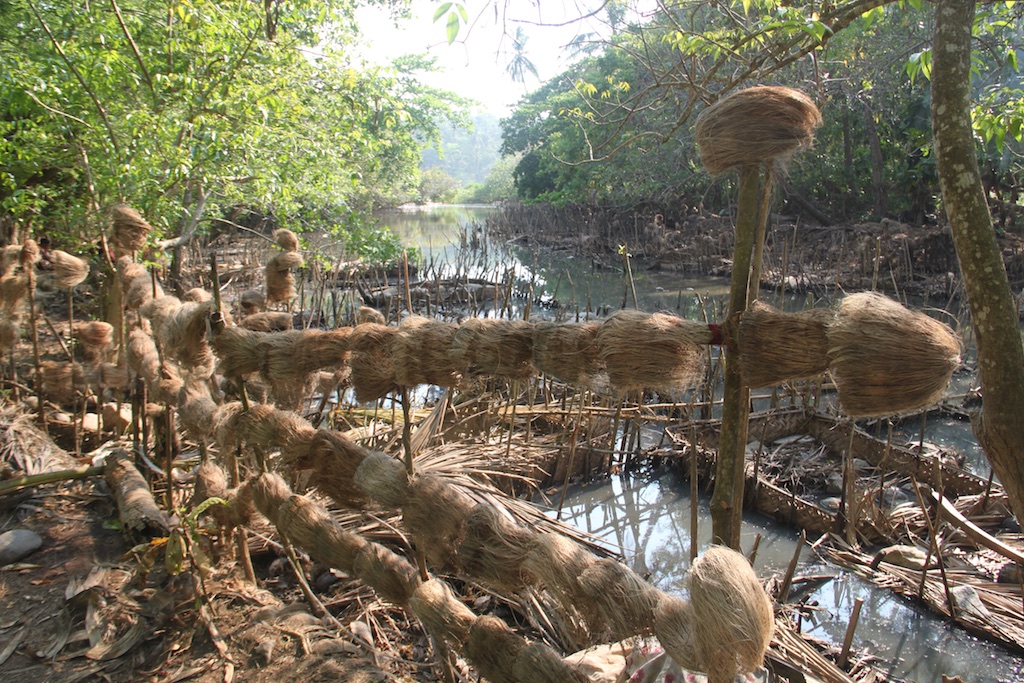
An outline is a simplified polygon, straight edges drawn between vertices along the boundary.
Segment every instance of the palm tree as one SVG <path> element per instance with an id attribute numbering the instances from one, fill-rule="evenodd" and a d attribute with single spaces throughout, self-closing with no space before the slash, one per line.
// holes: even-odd
<path id="1" fill-rule="evenodd" d="M 525 78 L 527 73 L 531 74 L 539 80 L 539 75 L 536 68 L 526 55 L 525 47 L 529 37 L 524 33 L 522 26 L 517 26 L 513 38 L 513 57 L 506 67 L 506 71 L 510 76 L 514 82 L 518 82 L 525 85 Z"/>

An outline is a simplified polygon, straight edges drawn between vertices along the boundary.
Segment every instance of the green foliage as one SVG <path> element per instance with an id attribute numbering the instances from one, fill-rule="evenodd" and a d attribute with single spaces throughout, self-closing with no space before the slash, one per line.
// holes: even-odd
<path id="1" fill-rule="evenodd" d="M 420 190 L 420 203 L 453 203 L 461 183 L 440 168 L 435 167 L 427 169 L 421 173 Z"/>
<path id="2" fill-rule="evenodd" d="M 366 68 L 351 62 L 346 48 L 358 35 L 351 19 L 356 0 L 238 3 L 221 0 L 177 0 L 158 6 L 138 0 L 103 3 L 44 4 L 29 0 L 8 0 L 0 14 L 0 52 L 6 56 L 0 74 L 0 155 L 6 160 L 0 179 L 0 208 L 15 220 L 76 240 L 94 241 L 102 207 L 126 199 L 145 215 L 162 237 L 179 235 L 203 206 L 209 216 L 233 206 L 252 206 L 304 225 L 314 224 L 319 206 L 344 206 L 347 212 L 360 213 L 416 187 L 420 146 L 438 136 L 439 121 L 459 118 L 462 99 L 419 84 L 417 74 L 433 66 L 428 59 L 404 58 L 388 68 Z M 403 0 L 388 0 L 384 3 L 401 10 Z"/>
<path id="3" fill-rule="evenodd" d="M 475 115 L 470 126 L 458 125 L 446 123 L 441 126 L 439 142 L 436 147 L 423 148 L 421 170 L 437 166 L 464 184 L 484 182 L 492 167 L 498 159 L 501 142 L 501 131 L 498 119 L 492 114 L 485 113 Z"/>

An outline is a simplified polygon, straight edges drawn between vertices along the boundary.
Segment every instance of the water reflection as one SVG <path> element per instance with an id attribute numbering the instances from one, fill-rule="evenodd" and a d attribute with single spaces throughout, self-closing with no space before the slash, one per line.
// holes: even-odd
<path id="1" fill-rule="evenodd" d="M 802 547 L 799 575 L 838 575 L 815 589 L 798 597 L 812 607 L 802 619 L 804 632 L 841 645 L 856 599 L 864 600 L 853 646 L 877 659 L 877 667 L 888 676 L 923 682 L 941 680 L 941 674 L 958 675 L 971 682 L 1019 681 L 1024 673 L 1024 658 L 1013 656 L 994 644 L 979 640 L 922 607 L 846 572 L 819 562 L 809 546 Z M 690 563 L 690 507 L 689 484 L 672 472 L 648 480 L 623 477 L 569 490 L 560 518 L 603 539 L 612 548 L 621 550 L 630 566 L 665 591 L 684 595 L 683 580 Z M 761 515 L 748 513 L 744 516 L 742 547 L 749 551 L 758 532 L 762 535 L 755 566 L 761 576 L 782 575 L 797 547 L 799 533 Z M 707 495 L 699 498 L 699 550 L 710 544 L 711 521 Z"/>

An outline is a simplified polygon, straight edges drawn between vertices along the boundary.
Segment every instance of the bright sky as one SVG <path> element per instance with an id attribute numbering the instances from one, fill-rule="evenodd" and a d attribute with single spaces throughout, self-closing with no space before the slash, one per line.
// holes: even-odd
<path id="1" fill-rule="evenodd" d="M 451 45 L 447 43 L 444 18 L 434 24 L 433 17 L 441 2 L 413 1 L 413 17 L 396 29 L 385 13 L 375 8 L 362 8 L 357 15 L 364 34 L 372 39 L 367 48 L 368 59 L 377 63 L 385 63 L 403 54 L 424 53 L 436 57 L 443 72 L 422 79 L 429 85 L 446 89 L 481 102 L 484 109 L 500 117 L 506 115 L 522 96 L 565 69 L 569 57 L 563 48 L 580 33 L 604 32 L 602 12 L 592 19 L 579 19 L 588 13 L 585 4 L 600 6 L 596 0 L 566 0 L 545 2 L 541 8 L 539 0 L 461 0 L 468 13 L 470 27 L 463 26 L 456 42 Z M 525 54 L 538 71 L 540 82 L 527 72 L 525 85 L 512 80 L 505 69 L 513 54 L 512 36 L 520 25 L 528 37 Z"/>

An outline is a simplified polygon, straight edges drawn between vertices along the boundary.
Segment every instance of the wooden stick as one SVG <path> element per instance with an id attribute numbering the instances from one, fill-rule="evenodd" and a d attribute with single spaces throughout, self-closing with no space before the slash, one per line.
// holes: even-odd
<path id="1" fill-rule="evenodd" d="M 864 601 L 860 598 L 856 598 L 850 620 L 847 627 L 841 652 L 838 663 L 841 668 L 846 668 L 850 649 L 855 630 L 857 626 L 861 609 Z"/>

